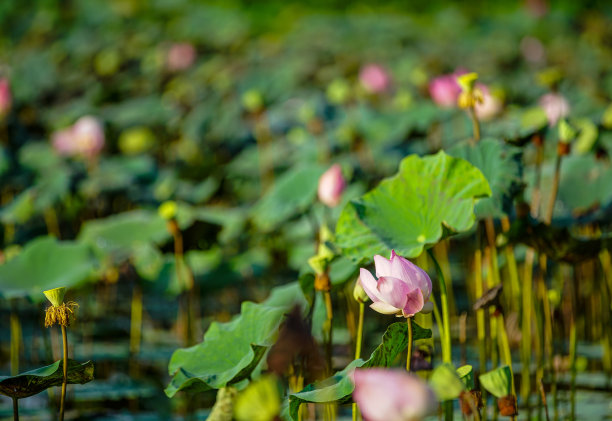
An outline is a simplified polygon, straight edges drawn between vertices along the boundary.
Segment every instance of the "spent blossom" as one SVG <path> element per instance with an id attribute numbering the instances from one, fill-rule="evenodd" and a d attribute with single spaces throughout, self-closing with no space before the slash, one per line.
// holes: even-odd
<path id="1" fill-rule="evenodd" d="M 411 317 L 421 311 L 426 312 L 431 311 L 433 305 L 429 300 L 432 289 L 432 283 L 427 273 L 422 269 L 408 260 L 396 254 L 393 249 L 390 260 L 378 255 L 374 256 L 377 280 L 367 269 L 360 268 L 360 281 L 363 288 L 373 303 L 369 306 L 374 310 L 383 314 L 394 314 L 400 317 Z"/>
<path id="2" fill-rule="evenodd" d="M 566 98 L 562 95 L 558 93 L 549 93 L 542 96 L 539 100 L 539 106 L 545 111 L 548 121 L 550 127 L 555 126 L 559 120 L 568 116 L 570 111 L 570 106 Z"/>
<path id="3" fill-rule="evenodd" d="M 98 154 L 104 146 L 105 140 L 104 131 L 101 123 L 97 118 L 90 116 L 83 116 L 70 127 L 55 132 L 52 136 L 52 143 L 54 148 L 60 155 L 69 156 L 80 156 L 88 158 L 92 158 Z"/>
<path id="4" fill-rule="evenodd" d="M 363 87 L 370 93 L 381 93 L 385 91 L 390 87 L 391 81 L 389 74 L 383 67 L 377 64 L 369 64 L 360 69 L 359 80 Z"/>

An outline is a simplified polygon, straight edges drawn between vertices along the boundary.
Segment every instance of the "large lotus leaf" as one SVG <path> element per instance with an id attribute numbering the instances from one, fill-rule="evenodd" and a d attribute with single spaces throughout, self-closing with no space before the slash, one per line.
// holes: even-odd
<path id="1" fill-rule="evenodd" d="M 268 230 L 272 229 L 293 216 L 306 209 L 316 196 L 319 178 L 323 172 L 322 167 L 315 165 L 296 167 L 290 170 L 281 176 L 259 202 L 255 206 L 253 210 L 253 217 L 255 224 L 264 230 Z"/>
<path id="2" fill-rule="evenodd" d="M 132 187 L 133 183 L 140 178 L 151 176 L 154 172 L 155 166 L 153 159 L 149 156 L 118 156 L 106 159 L 100 162 L 100 163 L 79 186 L 80 190 L 88 197 L 94 197 L 103 192 L 126 189 Z"/>
<path id="3" fill-rule="evenodd" d="M 166 222 L 156 211 L 148 210 L 135 210 L 107 217 L 102 219 L 92 220 L 85 223 L 82 228 L 78 238 L 82 242 L 91 245 L 97 253 L 102 255 L 111 254 L 124 258 L 130 255 L 135 247 L 139 247 L 144 243 L 161 243 L 171 238 L 166 226 Z"/>
<path id="4" fill-rule="evenodd" d="M 58 360 L 53 364 L 10 377 L 0 376 L 0 393 L 10 397 L 19 399 L 28 397 L 39 393 L 51 387 L 63 385 L 63 360 Z M 67 380 L 67 384 L 84 384 L 93 380 L 94 376 L 94 364 L 90 361 L 82 364 L 72 359 L 68 359 Z"/>
<path id="5" fill-rule="evenodd" d="M 418 256 L 427 245 L 437 243 L 446 232 L 460 232 L 469 229 L 475 221 L 474 206 L 476 198 L 492 195 L 486 179 L 479 169 L 463 159 L 452 157 L 441 151 L 437 154 L 422 158 L 415 155 L 408 156 L 401 162 L 399 172 L 393 177 L 384 180 L 374 189 L 359 198 L 348 203 L 341 213 L 336 229 L 337 244 L 345 255 L 358 262 L 366 262 L 371 260 L 375 254 L 388 255 L 393 248 L 399 254 L 408 257 Z"/>
<path id="6" fill-rule="evenodd" d="M 297 282 L 289 285 L 275 288 L 269 298 L 261 304 L 250 302 L 243 302 L 240 315 L 226 323 L 213 322 L 204 336 L 203 342 L 192 347 L 176 350 L 169 363 L 169 373 L 174 376 L 165 391 L 170 398 L 182 389 L 194 392 L 223 387 L 229 384 L 234 384 L 248 378 L 253 370 L 258 366 L 266 351 L 273 343 L 285 314 L 295 305 L 299 305 L 304 310 L 308 307 Z"/>
<path id="7" fill-rule="evenodd" d="M 494 139 L 483 139 L 475 145 L 466 142 L 452 148 L 448 151 L 449 155 L 465 159 L 480 170 L 486 178 L 492 191 L 492 197 L 480 199 L 476 204 L 474 210 L 477 218 L 496 217 L 501 217 L 505 215 L 503 204 L 505 198 L 511 195 L 512 189 L 520 180 L 520 165 L 517 157 L 521 150 Z"/>
<path id="8" fill-rule="evenodd" d="M 569 156 L 562 161 L 561 178 L 558 195 L 558 199 L 566 206 L 570 209 L 575 212 L 585 211 L 595 205 L 605 206 L 612 201 L 612 167 L 607 163 L 596 160 L 593 155 L 587 155 L 583 156 Z"/>
<path id="9" fill-rule="evenodd" d="M 390 325 L 384 334 L 380 345 L 376 348 L 367 361 L 360 359 L 354 360 L 345 369 L 326 379 L 309 385 L 299 392 L 289 395 L 289 411 L 293 420 L 297 420 L 300 405 L 305 402 L 324 403 L 346 403 L 351 397 L 354 387 L 348 376 L 354 368 L 390 367 L 401 352 L 406 348 L 408 341 L 408 335 L 407 322 L 398 322 Z M 431 330 L 422 328 L 411 319 L 414 340 L 431 338 L 432 334 Z"/>
<path id="10" fill-rule="evenodd" d="M 9 298 L 24 297 L 28 296 L 35 301 L 45 300 L 42 291 L 62 286 L 70 287 L 86 281 L 93 276 L 96 266 L 96 261 L 93 257 L 91 250 L 87 245 L 70 241 L 59 241 L 52 237 L 42 237 L 29 242 L 20 254 L 6 263 L 0 266 L 0 297 Z"/>

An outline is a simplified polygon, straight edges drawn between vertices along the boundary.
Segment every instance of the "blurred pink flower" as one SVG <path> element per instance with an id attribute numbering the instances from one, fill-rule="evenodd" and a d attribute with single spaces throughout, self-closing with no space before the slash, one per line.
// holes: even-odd
<path id="1" fill-rule="evenodd" d="M 12 96 L 9 81 L 5 78 L 0 78 L 0 117 L 6 115 L 9 111 L 12 105 Z"/>
<path id="2" fill-rule="evenodd" d="M 570 106 L 566 98 L 562 95 L 558 93 L 549 93 L 542 96 L 539 100 L 539 106 L 545 111 L 550 127 L 555 126 L 559 120 L 568 116 L 570 111 Z"/>
<path id="3" fill-rule="evenodd" d="M 418 421 L 423 419 L 434 411 L 436 407 L 436 401 L 433 393 L 424 381 L 418 377 L 403 371 L 379 368 L 363 369 L 357 368 L 350 376 L 355 386 L 353 397 L 366 420 L 371 421 Z"/>
<path id="4" fill-rule="evenodd" d="M 196 56 L 196 51 L 193 45 L 189 43 L 175 43 L 170 46 L 167 55 L 167 68 L 171 71 L 178 71 L 187 69 L 194 63 Z"/>
<path id="5" fill-rule="evenodd" d="M 462 70 L 458 70 L 451 74 L 443 75 L 433 79 L 429 84 L 429 92 L 432 99 L 438 106 L 445 108 L 451 108 L 457 106 L 457 101 L 461 92 L 461 88 L 457 81 L 456 77 L 468 72 Z"/>
<path id="6" fill-rule="evenodd" d="M 52 144 L 55 149 L 60 155 L 69 156 L 80 156 L 90 158 L 96 156 L 104 146 L 105 140 L 103 128 L 99 120 L 91 116 L 85 116 L 80 118 L 77 122 L 68 128 L 57 131 L 52 136 Z"/>
<path id="7" fill-rule="evenodd" d="M 533 64 L 539 64 L 544 62 L 546 56 L 546 52 L 544 46 L 541 41 L 534 37 L 526 36 L 521 39 L 520 45 L 520 49 L 523 56 L 525 60 Z"/>
<path id="8" fill-rule="evenodd" d="M 491 94 L 491 93 L 487 86 L 482 84 L 476 84 L 477 88 L 479 89 L 482 94 L 482 102 L 476 102 L 475 107 L 476 116 L 481 120 L 488 120 L 492 118 L 501 112 L 503 105 L 500 99 Z"/>
<path id="9" fill-rule="evenodd" d="M 335 164 L 320 176 L 318 187 L 318 197 L 321 202 L 330 207 L 335 207 L 340 203 L 342 194 L 346 186 L 346 183 L 342 174 L 341 168 L 339 164 Z"/>
<path id="10" fill-rule="evenodd" d="M 376 254 L 374 257 L 377 281 L 369 271 L 363 268 L 360 269 L 360 282 L 367 295 L 374 301 L 370 306 L 374 310 L 383 314 L 394 314 L 398 316 L 411 317 L 422 311 L 426 312 L 431 311 L 433 305 L 429 300 L 432 289 L 432 283 L 426 272 L 406 259 L 397 255 L 393 249 L 390 260 Z"/>
<path id="11" fill-rule="evenodd" d="M 390 77 L 386 70 L 381 66 L 377 64 L 368 64 L 360 69 L 359 78 L 360 82 L 367 91 L 371 93 L 381 93 L 387 90 L 391 83 Z"/>

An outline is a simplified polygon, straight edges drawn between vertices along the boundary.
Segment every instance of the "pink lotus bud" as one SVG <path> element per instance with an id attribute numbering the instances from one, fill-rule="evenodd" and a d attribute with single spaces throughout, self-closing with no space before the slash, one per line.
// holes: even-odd
<path id="1" fill-rule="evenodd" d="M 521 39 L 520 45 L 520 49 L 522 54 L 526 61 L 535 64 L 539 64 L 545 62 L 546 53 L 545 49 L 541 41 L 534 37 L 526 36 Z"/>
<path id="2" fill-rule="evenodd" d="M 367 91 L 371 93 L 381 93 L 387 90 L 390 86 L 391 82 L 390 77 L 386 70 L 381 66 L 377 64 L 370 64 L 363 67 L 360 72 L 359 77 L 360 82 Z"/>
<path id="3" fill-rule="evenodd" d="M 475 85 L 482 95 L 482 102 L 476 102 L 475 107 L 474 105 L 476 115 L 479 119 L 484 121 L 489 120 L 501 112 L 502 108 L 502 101 L 491 93 L 487 86 L 480 84 Z"/>
<path id="4" fill-rule="evenodd" d="M 379 368 L 363 369 L 358 368 L 349 375 L 355 386 L 353 398 L 367 421 L 417 421 L 422 420 L 436 410 L 436 400 L 432 391 L 424 381 L 418 377 L 403 371 Z"/>
<path id="5" fill-rule="evenodd" d="M 167 55 L 167 68 L 171 71 L 177 71 L 184 70 L 192 66 L 196 57 L 196 51 L 193 45 L 189 43 L 175 43 L 171 45 Z"/>
<path id="6" fill-rule="evenodd" d="M 426 312 L 431 311 L 433 305 L 429 300 L 432 289 L 432 283 L 427 273 L 416 265 L 392 251 L 390 260 L 378 255 L 374 256 L 377 280 L 369 271 L 363 268 L 360 269 L 360 281 L 363 288 L 373 302 L 370 306 L 373 310 L 383 314 L 394 314 L 399 316 L 410 317 L 421 311 Z"/>
<path id="7" fill-rule="evenodd" d="M 556 125 L 559 120 L 568 116 L 570 111 L 570 107 L 568 102 L 565 97 L 560 94 L 556 93 L 549 93 L 542 96 L 539 101 L 539 106 L 543 108 L 547 116 L 548 122 L 551 127 Z"/>
<path id="8" fill-rule="evenodd" d="M 342 174 L 341 168 L 339 164 L 335 164 L 326 171 L 326 172 L 322 174 L 319 180 L 318 193 L 319 200 L 326 205 L 330 207 L 335 207 L 340 203 L 342 194 L 346 186 L 346 183 Z"/>
<path id="9" fill-rule="evenodd" d="M 103 128 L 101 124 L 95 117 L 89 116 L 83 116 L 75 124 L 68 128 L 55 132 L 52 136 L 52 142 L 53 146 L 59 154 L 67 156 L 80 156 L 90 158 L 96 156 L 104 146 L 105 140 Z"/>
<path id="10" fill-rule="evenodd" d="M 0 78 L 0 117 L 5 116 L 9 111 L 12 105 L 12 96 L 10 88 L 9 81 L 5 78 Z"/>
<path id="11" fill-rule="evenodd" d="M 457 106 L 458 98 L 461 92 L 461 87 L 457 81 L 457 77 L 468 72 L 460 70 L 453 73 L 437 77 L 432 80 L 429 85 L 429 92 L 432 99 L 438 106 L 445 108 L 452 108 Z"/>

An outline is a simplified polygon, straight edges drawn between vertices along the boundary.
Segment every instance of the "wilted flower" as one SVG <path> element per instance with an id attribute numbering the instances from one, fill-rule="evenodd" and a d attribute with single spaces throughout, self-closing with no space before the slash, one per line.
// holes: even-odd
<path id="1" fill-rule="evenodd" d="M 98 154 L 104 146 L 105 140 L 102 124 L 95 117 L 89 116 L 83 116 L 75 124 L 68 128 L 55 132 L 52 136 L 52 142 L 53 146 L 59 154 L 67 156 L 81 156 L 91 158 Z"/>
<path id="2" fill-rule="evenodd" d="M 431 311 L 433 305 L 429 300 L 432 289 L 432 283 L 426 272 L 411 262 L 392 251 L 390 260 L 378 255 L 374 256 L 377 280 L 369 271 L 363 268 L 360 269 L 360 281 L 366 293 L 374 302 L 369 306 L 379 313 L 388 314 L 395 314 L 399 316 L 410 317 L 419 312 Z"/>
<path id="3" fill-rule="evenodd" d="M 56 324 L 67 327 L 74 318 L 76 308 L 78 308 L 78 304 L 71 301 L 67 303 L 63 301 L 66 289 L 65 287 L 55 288 L 56 289 L 47 290 L 43 292 L 52 305 L 46 309 L 45 316 L 45 327 L 50 327 Z"/>
<path id="4" fill-rule="evenodd" d="M 0 78 L 0 117 L 6 115 L 10 109 L 12 105 L 12 96 L 9 83 L 6 78 Z"/>
<path id="5" fill-rule="evenodd" d="M 551 127 L 557 124 L 560 119 L 567 117 L 570 111 L 570 107 L 568 102 L 564 96 L 558 93 L 549 93 L 542 96 L 539 101 L 539 106 L 545 111 L 549 124 Z"/>
<path id="6" fill-rule="evenodd" d="M 465 73 L 465 71 L 457 71 L 452 74 L 444 75 L 433 79 L 429 84 L 429 92 L 432 99 L 438 106 L 445 108 L 451 108 L 456 106 L 458 98 L 461 92 L 461 89 L 457 81 L 457 77 Z"/>
<path id="7" fill-rule="evenodd" d="M 174 43 L 169 48 L 166 59 L 167 67 L 170 71 L 178 71 L 187 69 L 194 63 L 196 56 L 196 51 L 193 45 L 189 43 Z"/>
<path id="8" fill-rule="evenodd" d="M 433 411 L 435 411 L 436 405 L 434 394 L 424 381 L 418 377 L 401 371 L 377 368 L 371 369 L 356 369 L 351 375 L 351 379 L 355 385 L 353 398 L 367 421 L 415 421 L 422 420 Z"/>
<path id="9" fill-rule="evenodd" d="M 487 86 L 481 84 L 477 84 L 477 88 L 481 94 L 482 102 L 476 103 L 474 108 L 477 117 L 481 120 L 488 120 L 497 115 L 502 109 L 502 101 L 497 97 L 491 93 Z"/>
<path id="10" fill-rule="evenodd" d="M 369 64 L 360 69 L 359 78 L 360 82 L 367 91 L 371 93 L 381 93 L 385 91 L 389 88 L 391 82 L 390 77 L 386 70 L 381 66 L 377 64 Z"/>
<path id="11" fill-rule="evenodd" d="M 346 186 L 346 183 L 342 174 L 341 168 L 339 164 L 335 164 L 320 176 L 318 187 L 318 197 L 321 202 L 330 207 L 335 207 L 340 203 L 342 194 Z"/>

